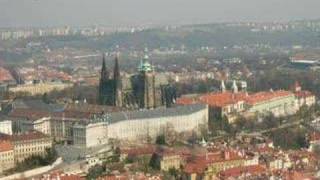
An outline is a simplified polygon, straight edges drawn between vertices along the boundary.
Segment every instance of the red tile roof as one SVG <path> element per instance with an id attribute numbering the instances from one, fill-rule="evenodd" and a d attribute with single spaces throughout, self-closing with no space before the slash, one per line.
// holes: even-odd
<path id="1" fill-rule="evenodd" d="M 150 176 L 146 176 L 146 175 L 142 173 L 138 173 L 136 174 L 127 174 L 111 175 L 105 175 L 107 176 L 97 178 L 97 180 L 126 180 L 130 179 L 139 180 L 161 180 L 162 178 L 158 175 Z"/>
<path id="2" fill-rule="evenodd" d="M 315 131 L 309 134 L 309 140 L 312 141 L 320 141 L 320 132 L 317 132 Z"/>
<path id="3" fill-rule="evenodd" d="M 25 141 L 39 139 L 45 138 L 49 138 L 50 137 L 40 132 L 36 131 L 29 131 L 29 132 L 18 134 L 8 135 L 4 134 L 0 134 L 0 140 L 7 140 L 12 142 L 17 141 Z"/>
<path id="4" fill-rule="evenodd" d="M 18 118 L 26 118 L 30 120 L 36 120 L 44 117 L 61 118 L 89 118 L 95 113 L 93 112 L 87 112 L 71 111 L 57 112 L 53 112 L 41 111 L 33 109 L 28 109 L 18 108 L 20 109 L 16 109 L 12 110 L 9 114 L 9 117 Z"/>
<path id="5" fill-rule="evenodd" d="M 293 93 L 288 91 L 280 90 L 272 92 L 271 91 L 267 92 L 268 91 L 263 92 L 259 92 L 251 95 L 246 98 L 246 103 L 251 104 L 249 105 L 254 105 L 258 103 L 260 103 L 271 100 L 282 97 L 285 97 L 293 95 Z"/>
<path id="6" fill-rule="evenodd" d="M 200 174 L 204 173 L 205 170 L 207 166 L 207 164 L 202 162 L 194 162 L 190 163 L 187 163 L 184 168 L 184 172 L 188 174 L 194 174 L 192 173 L 198 174 Z"/>
<path id="7" fill-rule="evenodd" d="M 266 168 L 264 166 L 260 165 L 250 165 L 252 166 L 237 167 L 228 169 L 224 171 L 221 171 L 219 174 L 220 177 L 223 178 L 237 177 L 240 176 L 245 173 L 247 175 L 258 175 L 262 174 L 266 172 Z"/>
<path id="8" fill-rule="evenodd" d="M 14 79 L 11 74 L 8 70 L 3 68 L 4 67 L 0 67 L 0 81 L 10 81 L 14 80 Z"/>
<path id="9" fill-rule="evenodd" d="M 151 155 L 152 154 L 156 151 L 156 147 L 154 146 L 145 146 L 145 147 L 129 148 L 125 149 L 121 149 L 121 154 L 126 154 L 130 156 L 149 155 L 147 154 Z"/>
<path id="10" fill-rule="evenodd" d="M 314 94 L 309 91 L 299 91 L 294 93 L 296 97 L 300 98 L 304 98 L 314 96 Z"/>
<path id="11" fill-rule="evenodd" d="M 13 147 L 10 141 L 0 140 L 0 152 L 4 152 L 13 150 Z"/>
<path id="12" fill-rule="evenodd" d="M 219 162 L 224 162 L 238 160 L 244 159 L 244 157 L 241 157 L 236 151 L 226 150 L 224 151 L 219 151 L 208 153 L 204 154 L 206 155 L 201 155 L 194 157 L 185 165 L 184 172 L 188 173 L 189 174 L 195 173 L 199 174 L 203 173 L 207 166 Z"/>
<path id="13" fill-rule="evenodd" d="M 199 96 L 198 98 L 190 98 L 186 97 L 180 98 L 177 99 L 177 104 L 185 105 L 189 104 L 204 103 L 214 107 L 223 107 L 229 105 L 235 104 L 242 101 L 251 105 L 275 99 L 280 97 L 284 97 L 288 96 L 293 95 L 293 93 L 288 91 L 279 90 L 277 91 L 271 92 L 264 91 L 266 92 L 259 92 L 254 94 L 248 95 L 248 94 L 244 92 L 234 93 L 227 91 L 228 92 L 211 93 Z"/>
<path id="14" fill-rule="evenodd" d="M 284 180 L 315 180 L 316 178 L 311 177 L 306 175 L 306 174 L 300 172 L 294 171 L 290 171 L 286 173 L 285 172 Z"/>
<path id="15" fill-rule="evenodd" d="M 69 174 L 65 174 L 61 172 L 54 172 L 52 173 L 43 175 L 39 180 L 83 180 L 86 178 L 83 178 L 78 175 Z"/>
<path id="16" fill-rule="evenodd" d="M 245 92 L 234 93 L 230 92 L 225 92 L 221 93 L 212 93 L 204 95 L 199 98 L 200 102 L 205 103 L 211 106 L 219 107 L 223 107 L 227 105 L 235 104 L 246 99 L 247 95 Z"/>
<path id="17" fill-rule="evenodd" d="M 244 101 L 247 95 L 246 93 L 242 92 L 237 93 L 227 92 L 222 92 L 224 93 L 218 92 L 220 93 L 211 93 L 202 95 L 197 98 L 187 98 L 189 97 L 179 98 L 177 100 L 177 104 L 187 105 L 190 104 L 202 103 L 207 104 L 210 106 L 218 107 L 222 107 L 240 102 L 240 101 Z"/>
<path id="18" fill-rule="evenodd" d="M 177 104 L 184 105 L 197 104 L 198 102 L 198 100 L 194 98 L 184 97 L 180 97 L 182 98 L 178 98 L 176 102 Z"/>

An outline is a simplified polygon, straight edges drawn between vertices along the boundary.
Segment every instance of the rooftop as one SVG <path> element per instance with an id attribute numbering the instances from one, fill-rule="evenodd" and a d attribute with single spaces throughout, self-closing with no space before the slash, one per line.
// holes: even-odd
<path id="1" fill-rule="evenodd" d="M 19 134 L 9 135 L 4 134 L 0 134 L 0 140 L 17 141 L 25 141 L 39 139 L 45 138 L 49 138 L 50 137 L 40 132 L 36 131 L 30 131 L 28 132 Z"/>
<path id="2" fill-rule="evenodd" d="M 206 105 L 202 104 L 192 104 L 194 105 L 180 106 L 179 106 L 171 108 L 159 108 L 151 110 L 146 110 L 132 111 L 122 112 L 108 113 L 104 115 L 103 119 L 111 123 L 115 123 L 120 121 L 129 120 L 137 120 L 153 118 L 178 116 L 189 115 L 193 113 L 197 112 L 206 108 Z"/>
<path id="3" fill-rule="evenodd" d="M 262 103 L 263 102 L 272 100 L 277 98 L 290 96 L 294 94 L 293 93 L 289 91 L 279 90 L 277 91 L 269 91 L 259 92 L 251 95 L 246 98 L 246 103 L 251 104 L 249 105 L 254 105 L 258 103 Z"/>
<path id="4" fill-rule="evenodd" d="M 11 141 L 0 140 L 0 152 L 4 152 L 13 150 L 13 147 L 11 143 L 9 142 Z"/>
<path id="5" fill-rule="evenodd" d="M 237 167 L 228 169 L 219 173 L 219 176 L 225 178 L 236 177 L 240 176 L 244 173 L 252 175 L 258 175 L 266 172 L 266 168 L 264 166 L 258 165 L 250 165 L 252 166 Z"/>
<path id="6" fill-rule="evenodd" d="M 314 96 L 314 94 L 309 91 L 299 91 L 294 93 L 296 97 L 302 98 Z"/>
<path id="7" fill-rule="evenodd" d="M 248 95 L 244 92 L 234 93 L 227 91 L 228 92 L 216 93 L 212 93 L 201 96 L 199 99 L 200 102 L 207 104 L 212 106 L 221 107 L 228 105 L 238 103 L 236 102 L 244 101 Z"/>
<path id="8" fill-rule="evenodd" d="M 184 169 L 185 172 L 188 173 L 203 173 L 207 166 L 211 164 L 220 162 L 238 160 L 245 158 L 241 156 L 237 153 L 237 152 L 229 150 L 222 151 L 218 150 L 219 151 L 208 153 L 207 153 L 204 155 L 199 155 L 194 158 L 187 163 Z"/>

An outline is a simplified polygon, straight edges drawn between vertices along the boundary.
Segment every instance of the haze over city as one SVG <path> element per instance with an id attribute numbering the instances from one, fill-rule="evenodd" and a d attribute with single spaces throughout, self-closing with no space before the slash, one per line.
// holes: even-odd
<path id="1" fill-rule="evenodd" d="M 0 27 L 23 27 L 46 26 L 60 26 L 64 25 L 79 26 L 86 26 L 94 24 L 112 26 L 124 26 L 144 24 L 164 25 L 165 24 L 191 24 L 238 21 L 285 21 L 320 18 L 320 1 L 314 0 L 160 0 L 63 0 L 0 0 Z"/>
<path id="2" fill-rule="evenodd" d="M 320 180 L 320 0 L 0 0 L 0 180 L 109 180 L 114 179 L 133 180 Z"/>

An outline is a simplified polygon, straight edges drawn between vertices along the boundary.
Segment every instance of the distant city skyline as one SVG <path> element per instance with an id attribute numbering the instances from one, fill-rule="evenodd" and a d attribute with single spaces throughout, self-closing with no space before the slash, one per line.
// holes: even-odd
<path id="1" fill-rule="evenodd" d="M 168 24 L 173 25 L 224 22 L 247 21 L 286 21 L 308 19 L 316 19 L 320 18 L 320 12 L 317 7 L 320 7 L 320 1 L 314 0 L 238 0 L 0 0 L 0 27 L 33 27 L 62 26 L 66 25 L 75 26 L 103 25 L 108 26 L 123 26 L 150 25 L 164 25 Z"/>

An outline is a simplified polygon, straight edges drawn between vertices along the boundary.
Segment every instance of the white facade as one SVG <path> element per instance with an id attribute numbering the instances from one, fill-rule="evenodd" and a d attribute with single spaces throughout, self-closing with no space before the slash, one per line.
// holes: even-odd
<path id="1" fill-rule="evenodd" d="M 20 126 L 22 132 L 25 132 L 35 130 L 43 133 L 47 135 L 51 135 L 50 118 L 51 117 L 44 117 L 37 120 L 31 121 L 33 120 L 29 121 L 27 120 L 19 122 L 21 123 Z"/>
<path id="2" fill-rule="evenodd" d="M 0 133 L 11 135 L 12 135 L 12 121 L 6 120 L 4 121 L 0 121 Z"/>
<path id="3" fill-rule="evenodd" d="M 175 131 L 179 133 L 184 132 L 188 132 L 194 131 L 199 132 L 201 125 L 208 125 L 208 107 L 196 112 L 186 115 L 166 117 L 161 117 L 146 119 L 132 119 L 124 121 L 113 123 L 108 126 L 108 138 L 118 139 L 123 140 L 133 141 L 141 139 L 145 139 L 147 137 L 155 138 L 156 136 L 161 135 L 168 126 L 173 127 Z"/>
<path id="4" fill-rule="evenodd" d="M 73 128 L 73 141 L 74 145 L 85 147 L 92 147 L 100 145 L 107 144 L 108 143 L 107 130 L 107 123 L 105 122 L 99 122 L 101 123 L 97 123 L 86 125 L 75 125 Z"/>
<path id="5" fill-rule="evenodd" d="M 150 137 L 150 138 L 155 139 L 157 136 L 163 134 L 170 126 L 170 130 L 173 130 L 178 133 L 189 132 L 195 131 L 196 133 L 200 133 L 201 128 L 207 128 L 208 122 L 208 105 L 201 105 L 201 108 L 195 109 L 190 108 L 191 112 L 187 112 L 184 114 L 179 111 L 180 115 L 165 116 L 167 117 L 157 116 L 152 116 L 148 117 L 148 111 L 145 111 L 146 115 L 145 118 L 141 118 L 139 119 L 133 118 L 128 115 L 127 119 L 121 120 L 114 122 L 103 122 L 93 123 L 85 125 L 75 125 L 73 128 L 73 141 L 75 145 L 83 146 L 87 147 L 91 147 L 107 143 L 109 139 L 116 139 L 122 141 L 138 141 L 145 140 Z"/>

